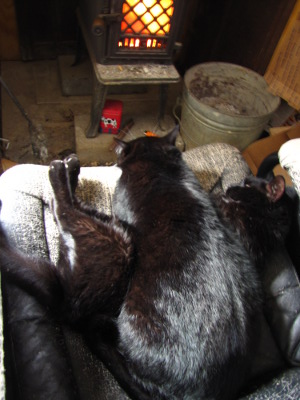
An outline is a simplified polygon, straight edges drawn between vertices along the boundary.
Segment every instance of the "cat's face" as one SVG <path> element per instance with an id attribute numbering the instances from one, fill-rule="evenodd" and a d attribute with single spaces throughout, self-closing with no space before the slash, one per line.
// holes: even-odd
<path id="1" fill-rule="evenodd" d="M 267 225 L 287 215 L 287 203 L 285 193 L 285 179 L 281 176 L 276 176 L 270 182 L 264 179 L 253 177 L 247 177 L 241 185 L 229 187 L 225 194 L 221 198 L 218 204 L 222 214 L 234 224 L 238 224 L 247 229 L 254 225 L 254 220 L 257 225 Z"/>
<path id="2" fill-rule="evenodd" d="M 255 259 L 260 257 L 264 254 L 277 243 L 284 241 L 289 231 L 291 223 L 290 202 L 288 197 L 285 193 L 285 182 L 283 176 L 277 176 L 270 181 L 259 178 L 251 177 L 247 178 L 242 185 L 229 188 L 226 193 L 217 200 L 216 204 L 222 215 L 229 224 L 238 232 L 245 243 L 247 248 Z"/>
<path id="3" fill-rule="evenodd" d="M 228 202 L 242 202 L 246 204 L 248 203 L 253 205 L 257 204 L 261 204 L 276 203 L 281 199 L 285 192 L 285 179 L 281 176 L 275 176 L 272 180 L 268 181 L 264 179 L 248 176 L 241 185 L 228 188 L 225 196 Z"/>

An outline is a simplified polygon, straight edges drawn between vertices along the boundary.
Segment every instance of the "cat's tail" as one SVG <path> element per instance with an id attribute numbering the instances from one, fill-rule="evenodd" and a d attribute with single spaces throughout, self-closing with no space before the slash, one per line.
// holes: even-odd
<path id="1" fill-rule="evenodd" d="M 63 293 L 56 267 L 48 261 L 40 258 L 29 257 L 15 249 L 11 247 L 7 240 L 0 222 L 0 264 L 1 272 L 7 280 L 15 284 L 36 298 L 41 304 L 54 311 L 56 311 L 61 306 Z"/>

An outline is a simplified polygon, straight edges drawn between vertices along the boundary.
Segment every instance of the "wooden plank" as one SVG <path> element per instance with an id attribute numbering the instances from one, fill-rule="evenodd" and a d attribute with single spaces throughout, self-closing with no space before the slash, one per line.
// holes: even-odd
<path id="1" fill-rule="evenodd" d="M 296 4 L 273 55 L 265 75 L 266 80 L 272 93 L 281 97 L 288 102 L 290 106 L 297 110 L 300 110 L 300 88 L 299 84 L 300 80 L 300 6 L 300 0 L 297 0 Z"/>
<path id="2" fill-rule="evenodd" d="M 20 60 L 20 55 L 19 46 L 18 33 L 16 17 L 14 5 L 14 0 L 1 0 L 0 3 L 0 60 Z"/>
<path id="3" fill-rule="evenodd" d="M 182 74 L 193 65 L 208 61 L 219 61 L 237 64 L 247 67 L 263 75 L 265 72 L 281 34 L 297 0 L 266 0 L 262 1 L 244 0 L 192 0 L 194 4 L 190 18 L 183 30 L 183 46 L 178 57 L 178 63 Z"/>

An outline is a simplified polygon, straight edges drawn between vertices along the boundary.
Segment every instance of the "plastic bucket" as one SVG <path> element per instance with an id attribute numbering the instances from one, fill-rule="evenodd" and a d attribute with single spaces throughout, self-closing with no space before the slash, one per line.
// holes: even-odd
<path id="1" fill-rule="evenodd" d="M 188 70 L 184 77 L 184 85 L 181 106 L 180 131 L 187 149 L 208 143 L 217 142 L 223 142 L 231 144 L 241 150 L 245 149 L 249 144 L 258 139 L 274 112 L 280 104 L 280 98 L 275 96 L 268 92 L 267 84 L 262 76 L 244 67 L 228 63 L 212 62 L 197 65 Z"/>

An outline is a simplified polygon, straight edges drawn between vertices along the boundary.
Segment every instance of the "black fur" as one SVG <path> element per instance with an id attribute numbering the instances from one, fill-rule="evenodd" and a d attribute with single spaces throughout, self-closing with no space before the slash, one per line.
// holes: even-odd
<path id="1" fill-rule="evenodd" d="M 290 231 L 293 218 L 295 205 L 293 200 L 285 193 L 285 184 L 283 176 L 277 176 L 268 181 L 265 179 L 254 177 L 248 177 L 242 185 L 230 187 L 225 194 L 214 199 L 221 217 L 227 226 L 231 226 L 238 234 L 248 252 L 258 267 L 263 266 L 266 255 L 280 244 L 284 245 L 286 239 Z"/>
<path id="2" fill-rule="evenodd" d="M 135 399 L 233 399 L 243 383 L 248 369 L 247 358 L 253 335 L 253 321 L 261 306 L 261 289 L 255 268 L 236 233 L 227 228 L 212 202 L 184 162 L 174 144 L 178 133 L 176 129 L 164 138 L 141 138 L 128 143 L 118 142 L 118 164 L 123 172 L 115 190 L 112 217 L 97 212 L 80 203 L 74 196 L 79 170 L 79 163 L 75 155 L 63 161 L 51 162 L 49 176 L 54 191 L 53 212 L 61 233 L 61 253 L 57 268 L 40 260 L 32 261 L 10 249 L 1 233 L 1 264 L 3 272 L 11 279 L 34 295 L 53 310 L 57 316 L 83 332 L 91 347 L 103 360 L 125 390 Z"/>
<path id="3" fill-rule="evenodd" d="M 289 208 L 292 219 L 291 226 L 288 235 L 286 239 L 286 246 L 292 261 L 300 278 L 300 250 L 299 246 L 300 240 L 300 222 L 299 201 L 299 197 L 296 191 L 293 187 L 287 187 L 285 196 L 289 204 Z M 274 176 L 273 169 L 276 165 L 280 164 L 279 159 L 278 152 L 274 152 L 265 158 L 261 164 L 257 172 L 257 176 L 264 179 L 271 180 Z"/>
<path id="4" fill-rule="evenodd" d="M 278 153 L 279 152 L 274 152 L 270 154 L 263 160 L 258 169 L 256 176 L 260 178 L 266 179 L 270 179 L 274 177 L 274 175 L 273 171 L 274 167 L 280 164 Z"/>

